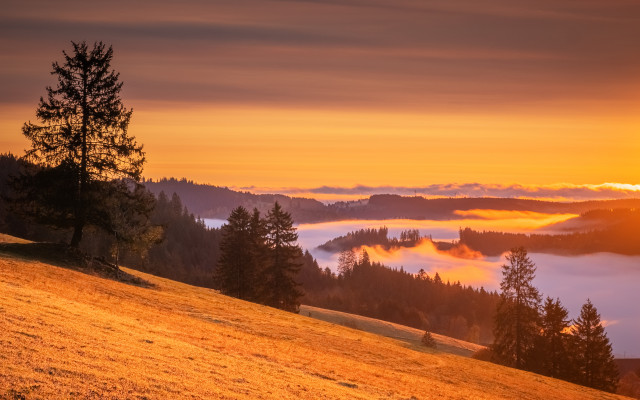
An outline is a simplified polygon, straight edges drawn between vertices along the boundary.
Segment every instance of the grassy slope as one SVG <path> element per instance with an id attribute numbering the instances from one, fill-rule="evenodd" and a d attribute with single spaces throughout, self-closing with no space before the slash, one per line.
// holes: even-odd
<path id="1" fill-rule="evenodd" d="M 367 317 L 304 305 L 302 305 L 300 311 L 301 315 L 308 316 L 317 319 L 384 336 L 397 339 L 419 348 L 423 336 L 425 332 L 415 328 Z M 444 352 L 469 357 L 477 351 L 486 347 L 480 345 L 433 333 L 432 336 L 436 342 L 436 347 Z"/>
<path id="2" fill-rule="evenodd" d="M 12 398 L 19 392 L 27 398 L 108 398 L 155 399 L 178 398 L 379 399 L 471 398 L 536 399 L 612 399 L 618 397 L 559 381 L 438 351 L 426 350 L 408 343 L 228 298 L 208 290 L 126 270 L 155 284 L 154 288 L 141 288 L 63 268 L 0 253 L 0 398 Z"/>

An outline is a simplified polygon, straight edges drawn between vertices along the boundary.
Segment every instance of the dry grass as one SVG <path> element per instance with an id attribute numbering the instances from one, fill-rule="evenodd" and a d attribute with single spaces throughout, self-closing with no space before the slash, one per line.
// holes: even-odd
<path id="1" fill-rule="evenodd" d="M 238 398 L 317 399 L 610 399 L 618 397 L 566 383 L 434 350 L 415 348 L 404 342 L 228 298 L 210 290 L 190 286 L 133 271 L 127 271 L 155 284 L 153 288 L 142 288 L 25 258 L 0 253 L 0 398 L 53 399 L 61 398 L 130 399 L 234 399 Z"/>
<path id="2" fill-rule="evenodd" d="M 33 242 L 31 241 L 13 236 L 6 234 L 0 233 L 0 243 L 18 243 L 22 244 L 31 243 Z"/>
<path id="3" fill-rule="evenodd" d="M 414 328 L 385 321 L 342 312 L 324 309 L 305 305 L 301 305 L 300 314 L 306 316 L 336 324 L 392 338 L 397 339 L 406 343 L 413 348 L 419 348 L 423 347 L 422 340 L 425 331 Z M 432 337 L 436 340 L 436 348 L 444 352 L 469 357 L 477 351 L 485 348 L 484 346 L 456 339 L 450 337 L 432 333 Z"/>

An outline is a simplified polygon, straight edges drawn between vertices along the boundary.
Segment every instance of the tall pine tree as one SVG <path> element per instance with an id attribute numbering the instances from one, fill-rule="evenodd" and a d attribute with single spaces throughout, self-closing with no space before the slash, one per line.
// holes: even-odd
<path id="1" fill-rule="evenodd" d="M 290 214 L 282 210 L 281 206 L 276 202 L 266 217 L 266 243 L 269 250 L 269 258 L 264 270 L 262 282 L 264 286 L 262 296 L 263 304 L 293 312 L 298 312 L 300 303 L 299 299 L 303 293 L 298 289 L 299 285 L 295 279 L 302 265 L 300 261 L 302 256 L 301 248 L 297 244 L 298 236 Z"/>
<path id="2" fill-rule="evenodd" d="M 232 210 L 227 223 L 222 228 L 222 239 L 220 245 L 220 256 L 214 277 L 216 286 L 225 294 L 245 300 L 253 300 L 255 296 L 255 287 L 256 281 L 255 271 L 256 267 L 253 249 L 253 240 L 251 229 L 251 216 L 245 208 L 240 206 Z"/>
<path id="3" fill-rule="evenodd" d="M 527 251 L 523 247 L 512 249 L 506 258 L 509 263 L 502 266 L 503 278 L 501 284 L 501 295 L 495 318 L 494 338 L 493 350 L 500 360 L 507 365 L 522 369 L 529 368 L 527 357 L 534 345 L 539 331 L 539 307 L 541 298 L 537 288 L 533 286 L 532 282 L 535 276 L 536 266 L 527 255 Z"/>
<path id="4" fill-rule="evenodd" d="M 540 355 L 542 360 L 540 372 L 545 375 L 562 379 L 568 379 L 571 373 L 570 371 L 571 363 L 568 356 L 568 341 L 569 337 L 568 333 L 570 322 L 567 309 L 563 307 L 559 299 L 554 300 L 548 296 L 542 308 L 541 326 L 542 330 L 540 341 L 541 346 L 536 349 L 536 353 Z"/>
<path id="5" fill-rule="evenodd" d="M 124 107 L 120 97 L 122 84 L 119 80 L 119 74 L 111 69 L 113 50 L 101 42 L 95 43 L 91 49 L 85 42 L 78 43 L 72 42 L 73 53 L 63 52 L 64 64 L 54 62 L 52 74 L 57 77 L 57 87 L 46 87 L 47 94 L 46 98 L 41 97 L 36 113 L 39 124 L 25 123 L 22 130 L 27 139 L 31 141 L 31 149 L 26 152 L 27 159 L 41 166 L 50 177 L 45 179 L 50 184 L 46 187 L 40 186 L 39 191 L 48 190 L 58 201 L 42 201 L 34 214 L 36 218 L 46 214 L 56 216 L 55 224 L 60 227 L 72 226 L 73 230 L 71 245 L 77 247 L 81 241 L 84 225 L 96 222 L 92 219 L 95 207 L 101 202 L 101 196 L 95 195 L 97 182 L 107 182 L 113 179 L 128 179 L 139 181 L 145 159 L 143 149 L 127 131 L 132 112 Z M 65 192 L 66 198 L 62 199 L 56 192 Z M 49 168 L 56 172 L 46 172 Z"/>
<path id="6" fill-rule="evenodd" d="M 616 390 L 619 377 L 619 373 L 612 354 L 612 348 L 601 321 L 599 313 L 592 302 L 588 300 L 582 307 L 580 315 L 574 322 L 572 329 L 572 342 L 574 361 L 576 369 L 575 382 L 590 387 L 611 392 Z"/>

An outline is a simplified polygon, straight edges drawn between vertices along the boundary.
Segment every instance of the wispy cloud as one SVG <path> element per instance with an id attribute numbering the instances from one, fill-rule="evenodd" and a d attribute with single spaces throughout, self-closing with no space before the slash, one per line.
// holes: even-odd
<path id="1" fill-rule="evenodd" d="M 237 104 L 362 107 L 432 110 L 471 110 L 555 101 L 559 99 L 617 98 L 636 79 L 640 56 L 633 51 L 640 28 L 630 16 L 637 15 L 640 7 L 628 1 L 616 0 L 607 3 L 569 0 L 531 2 L 506 0 L 441 2 L 405 0 L 349 1 L 270 1 L 266 0 L 186 2 L 153 1 L 78 4 L 75 0 L 53 2 L 15 2 L 4 10 L 0 22 L 3 71 L 0 81 L 4 89 L 0 102 L 26 101 L 30 90 L 39 95 L 42 85 L 30 83 L 43 72 L 22 70 L 26 60 L 42 62 L 43 69 L 69 40 L 103 40 L 116 46 L 119 71 L 131 81 L 140 82 L 130 92 L 135 99 Z M 153 89 L 169 77 L 178 83 L 160 92 Z"/>
<path id="2" fill-rule="evenodd" d="M 280 193 L 294 196 L 313 197 L 325 201 L 352 200 L 360 199 L 377 194 L 395 194 L 407 196 L 417 195 L 429 198 L 448 197 L 485 197 L 518 198 L 564 201 L 578 201 L 611 199 L 640 198 L 640 184 L 603 183 L 599 184 L 569 184 L 563 183 L 547 185 L 530 185 L 514 184 L 510 185 L 494 184 L 466 183 L 468 184 L 436 184 L 424 186 L 369 186 L 359 185 L 351 187 L 324 186 L 312 188 L 277 188 L 243 187 L 238 189 L 251 191 L 257 193 Z"/>

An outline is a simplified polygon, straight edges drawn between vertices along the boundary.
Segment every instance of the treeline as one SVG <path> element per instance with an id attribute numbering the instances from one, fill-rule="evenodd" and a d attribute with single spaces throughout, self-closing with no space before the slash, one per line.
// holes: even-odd
<path id="1" fill-rule="evenodd" d="M 394 219 L 398 218 L 415 219 L 432 219 L 437 220 L 458 219 L 459 215 L 455 211 L 480 209 L 487 210 L 498 210 L 531 211 L 543 213 L 568 213 L 579 214 L 595 209 L 632 208 L 640 208 L 640 199 L 630 199 L 576 202 L 569 203 L 537 200 L 504 198 L 446 198 L 428 199 L 418 196 L 404 196 L 387 194 L 371 195 L 366 201 L 339 202 L 326 206 L 342 219 Z"/>
<path id="2" fill-rule="evenodd" d="M 417 274 L 411 274 L 401 269 L 392 269 L 377 262 L 371 262 L 366 251 L 351 258 L 351 265 L 341 267 L 342 272 L 337 275 L 327 268 L 322 270 L 307 251 L 303 258 L 303 264 L 299 278 L 304 288 L 305 293 L 302 299 L 303 304 L 361 315 L 401 324 L 477 343 L 487 344 L 493 342 L 492 325 L 498 297 L 496 293 L 464 286 L 459 283 L 443 282 L 438 273 L 431 277 L 423 271 Z"/>
<path id="3" fill-rule="evenodd" d="M 156 198 L 151 197 L 150 211 L 145 225 L 155 229 L 145 231 L 144 243 L 139 240 L 124 240 L 123 231 L 118 239 L 114 232 L 90 225 L 86 229 L 80 247 L 82 251 L 115 263 L 118 254 L 118 263 L 163 277 L 201 286 L 213 287 L 213 269 L 219 257 L 220 230 L 207 228 L 203 222 L 188 211 L 177 194 L 172 194 L 171 199 L 161 191 Z M 37 222 L 34 218 L 21 214 L 11 202 L 16 196 L 14 184 L 15 178 L 24 174 L 26 170 L 33 166 L 9 154 L 1 154 L 0 159 L 0 232 L 31 240 L 59 243 L 68 243 L 72 234 L 72 228 Z M 35 188 L 42 191 L 46 188 Z"/>
<path id="4" fill-rule="evenodd" d="M 301 263 L 302 252 L 297 243 L 298 237 L 290 214 L 283 211 L 277 201 L 264 219 L 256 208 L 251 214 L 241 206 L 234 209 L 222 229 L 221 254 L 214 275 L 215 286 L 225 294 L 238 298 L 298 313 L 300 303 L 299 299 L 302 295 L 297 278 Z"/>
<path id="5" fill-rule="evenodd" d="M 318 222 L 338 219 L 335 213 L 317 200 L 295 197 L 291 197 L 279 194 L 253 194 L 249 192 L 241 192 L 232 190 L 225 187 L 221 187 L 196 183 L 186 179 L 165 178 L 158 180 L 146 180 L 142 183 L 153 193 L 157 195 L 161 192 L 178 194 L 187 208 L 193 213 L 203 218 L 209 218 L 226 219 L 236 207 L 241 206 L 248 210 L 258 209 L 264 216 L 269 211 L 275 202 L 279 203 L 283 210 L 290 213 L 296 222 Z"/>
<path id="6" fill-rule="evenodd" d="M 390 219 L 397 218 L 442 220 L 459 218 L 455 211 L 477 209 L 500 210 L 531 211 L 545 213 L 570 213 L 579 214 L 595 209 L 640 208 L 640 199 L 631 199 L 573 202 L 569 203 L 523 199 L 501 198 L 450 198 L 428 199 L 418 196 L 382 195 L 373 195 L 363 200 L 333 203 L 326 205 L 316 200 L 275 194 L 264 194 L 258 195 L 247 192 L 234 191 L 228 188 L 196 183 L 186 179 L 163 178 L 157 181 L 147 180 L 143 182 L 150 191 L 157 195 L 161 191 L 178 194 L 190 211 L 204 218 L 226 218 L 235 207 L 242 206 L 249 211 L 256 207 L 264 215 L 276 201 L 299 223 L 343 220 L 350 219 Z"/>
<path id="7" fill-rule="evenodd" d="M 389 231 L 387 227 L 381 227 L 377 229 L 373 228 L 368 228 L 350 232 L 346 235 L 332 239 L 318 246 L 318 249 L 332 253 L 336 253 L 361 247 L 362 246 L 381 246 L 387 249 L 402 247 L 411 247 L 416 246 L 419 242 L 425 238 L 421 236 L 419 230 L 414 229 L 402 231 L 399 238 L 394 237 L 389 239 L 388 234 Z"/>
<path id="8" fill-rule="evenodd" d="M 583 219 L 601 221 L 600 228 L 587 231 L 553 235 L 549 234 L 525 234 L 488 231 L 476 231 L 469 228 L 461 229 L 459 233 L 460 237 L 459 243 L 489 256 L 496 256 L 516 247 L 524 247 L 533 252 L 568 254 L 574 255 L 601 252 L 609 252 L 627 255 L 640 255 L 640 209 L 620 209 L 618 210 L 595 210 L 584 215 Z"/>
<path id="9" fill-rule="evenodd" d="M 615 392 L 619 377 L 619 373 L 612 354 L 612 348 L 603 326 L 600 315 L 589 299 L 584 304 L 578 317 L 570 321 L 567 309 L 561 304 L 560 300 L 549 297 L 542 304 L 540 292 L 533 284 L 536 268 L 525 249 L 521 247 L 512 249 L 506 256 L 508 263 L 502 266 L 502 277 L 500 298 L 496 311 L 494 331 L 495 340 L 489 351 L 478 357 L 520 369 L 527 370 L 602 390 Z"/>

